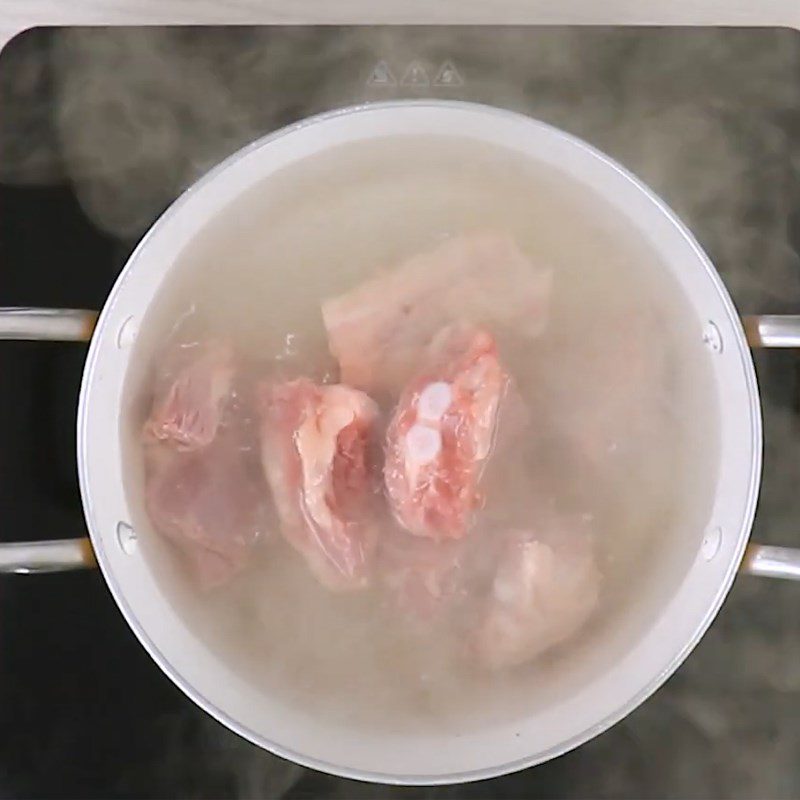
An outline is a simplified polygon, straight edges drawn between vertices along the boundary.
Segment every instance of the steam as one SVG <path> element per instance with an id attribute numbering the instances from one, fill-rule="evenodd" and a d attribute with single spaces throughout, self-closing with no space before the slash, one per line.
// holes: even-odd
<path id="1" fill-rule="evenodd" d="M 668 201 L 697 233 L 743 310 L 780 309 L 800 301 L 797 257 L 788 245 L 786 221 L 796 195 L 788 166 L 798 159 L 786 133 L 800 98 L 800 87 L 791 77 L 799 64 L 795 36 L 792 31 L 749 31 L 522 28 L 182 28 L 70 29 L 12 44 L 4 58 L 17 63 L 0 72 L 2 111 L 19 121 L 12 133 L 2 125 L 0 175 L 5 182 L 32 183 L 55 180 L 65 171 L 87 215 L 104 231 L 130 241 L 141 235 L 166 205 L 210 167 L 246 143 L 281 126 L 317 112 L 364 101 L 429 96 L 485 102 L 525 112 L 584 137 L 637 173 Z M 434 85 L 436 75 L 447 60 L 455 66 L 463 85 Z M 390 83 L 370 86 L 367 79 L 380 61 L 388 66 Z M 414 62 L 422 68 L 422 84 L 403 80 Z M 35 93 L 56 103 L 54 118 L 47 104 L 30 102 Z"/>
<path id="2" fill-rule="evenodd" d="M 239 737 L 232 734 L 227 735 L 218 723 L 205 715 L 188 708 L 186 712 L 162 717 L 154 734 L 159 743 L 162 755 L 154 765 L 151 777 L 151 787 L 158 795 L 169 796 L 180 790 L 185 796 L 198 797 L 228 796 L 233 791 L 236 798 L 282 798 L 299 782 L 306 771 L 301 767 L 272 755 Z"/>
<path id="3" fill-rule="evenodd" d="M 36 184 L 49 183 L 63 179 L 63 170 L 57 134 L 51 120 L 50 106 L 52 99 L 52 89 L 47 43 L 29 35 L 18 39 L 4 49 L 0 61 L 0 181 L 7 184 Z"/>

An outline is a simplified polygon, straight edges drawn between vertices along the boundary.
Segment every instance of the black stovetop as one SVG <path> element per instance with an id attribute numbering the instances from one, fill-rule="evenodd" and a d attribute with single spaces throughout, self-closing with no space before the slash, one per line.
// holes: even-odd
<path id="1" fill-rule="evenodd" d="M 98 308 L 139 236 L 184 184 L 247 140 L 310 113 L 356 101 L 426 95 L 480 100 L 523 110 L 581 135 L 640 174 L 684 216 L 716 263 L 743 312 L 800 310 L 800 188 L 796 174 L 800 150 L 800 38 L 788 30 L 512 29 L 252 29 L 35 30 L 16 39 L 0 57 L 0 304 Z M 404 790 L 357 785 L 287 765 L 239 739 L 199 711 L 159 672 L 124 623 L 97 572 L 0 579 L 0 797 L 384 797 L 388 795 L 474 797 L 800 796 L 800 624 L 798 587 L 740 581 L 715 625 L 678 675 L 641 709 L 603 736 L 558 760 L 517 775 L 467 787 Z M 0 541 L 74 537 L 84 532 L 75 466 L 74 423 L 84 346 L 0 342 Z M 765 482 L 756 532 L 781 543 L 800 544 L 800 495 L 796 489 L 798 359 L 789 352 L 759 357 L 767 439 Z M 458 78 L 441 70 L 449 62 Z"/>

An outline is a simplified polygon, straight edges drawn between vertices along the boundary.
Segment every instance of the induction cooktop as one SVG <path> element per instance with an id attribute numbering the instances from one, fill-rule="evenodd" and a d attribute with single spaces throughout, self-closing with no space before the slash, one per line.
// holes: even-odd
<path id="1" fill-rule="evenodd" d="M 621 162 L 658 191 L 692 229 L 719 269 L 742 313 L 796 313 L 800 307 L 800 34 L 789 29 L 472 26 L 291 26 L 34 28 L 18 36 L 0 53 L 0 305 L 99 308 L 135 243 L 176 195 L 209 167 L 250 140 L 311 114 L 349 104 L 408 97 L 436 97 L 484 102 L 520 111 L 577 134 Z M 385 797 L 389 795 L 475 797 L 799 796 L 800 634 L 797 588 L 740 579 L 717 622 L 678 675 L 642 708 L 600 738 L 549 764 L 486 784 L 429 790 L 361 786 L 291 766 L 251 746 L 206 717 L 161 674 L 130 633 L 97 572 L 0 578 L 0 797 Z M 85 532 L 75 467 L 74 424 L 84 345 L 1 342 L 0 347 L 0 541 L 72 538 Z M 800 419 L 800 361 L 794 352 L 759 355 L 766 433 L 765 480 L 757 523 L 759 540 L 800 545 Z"/>

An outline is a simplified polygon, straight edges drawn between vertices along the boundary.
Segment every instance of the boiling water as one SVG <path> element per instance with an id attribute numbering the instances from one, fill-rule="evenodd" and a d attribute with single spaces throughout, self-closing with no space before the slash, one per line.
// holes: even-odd
<path id="1" fill-rule="evenodd" d="M 531 414 L 528 432 L 497 457 L 488 481 L 484 520 L 520 517 L 531 499 L 549 491 L 596 521 L 598 558 L 603 577 L 601 605 L 587 626 L 568 643 L 530 665 L 491 676 L 466 663 L 449 637 L 401 624 L 378 590 L 349 595 L 332 594 L 313 581 L 302 560 L 273 531 L 260 542 L 250 567 L 228 587 L 204 595 L 185 577 L 179 557 L 140 518 L 136 520 L 146 554 L 168 597 L 200 640 L 250 682 L 311 714 L 361 726 L 463 730 L 474 724 L 522 716 L 572 690 L 594 671 L 608 668 L 641 633 L 675 587 L 701 541 L 716 453 L 714 423 L 701 411 L 715 406 L 699 330 L 676 286 L 629 223 L 562 175 L 508 152 L 461 140 L 394 138 L 366 146 L 340 148 L 287 169 L 259 185 L 216 219 L 185 252 L 143 325 L 137 355 L 152 364 L 178 320 L 188 315 L 209 334 L 224 333 L 246 354 L 267 365 L 290 355 L 316 374 L 335 375 L 320 314 L 320 302 L 451 235 L 489 226 L 510 232 L 533 263 L 554 269 L 554 292 L 548 329 L 536 343 L 503 342 L 502 356 Z M 662 366 L 656 393 L 647 394 L 639 409 L 639 432 L 623 455 L 609 453 L 594 487 L 559 457 L 561 436 L 572 421 L 559 418 L 559 404 L 567 397 L 605 391 L 618 380 L 614 370 L 631 358 L 631 348 L 641 348 Z M 140 457 L 135 435 L 147 413 L 148 377 L 129 379 L 128 456 L 134 465 Z M 129 491 L 142 494 L 135 475 Z"/>

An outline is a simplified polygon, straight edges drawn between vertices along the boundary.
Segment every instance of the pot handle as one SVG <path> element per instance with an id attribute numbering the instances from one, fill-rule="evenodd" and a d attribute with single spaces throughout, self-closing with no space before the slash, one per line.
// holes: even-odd
<path id="1" fill-rule="evenodd" d="M 763 315 L 759 316 L 747 316 L 742 319 L 748 343 L 753 348 L 800 348 L 800 315 Z"/>
<path id="2" fill-rule="evenodd" d="M 800 348 L 800 315 L 761 315 L 743 317 L 743 323 L 748 343 L 753 348 Z M 751 543 L 747 548 L 741 567 L 743 573 L 756 576 L 800 580 L 800 548 L 770 546 Z"/>
<path id="3" fill-rule="evenodd" d="M 743 573 L 760 577 L 781 578 L 791 580 L 800 580 L 800 549 L 794 548 L 762 545 L 750 543 L 747 548 L 740 568 Z"/>
<path id="4" fill-rule="evenodd" d="M 87 342 L 91 337 L 98 314 L 94 311 L 71 309 L 16 308 L 0 307 L 0 340 L 74 341 Z M 0 543 L 0 573 L 32 574 L 95 567 L 96 562 L 90 540 L 85 537 L 79 539 L 17 543 Z"/>
<path id="5" fill-rule="evenodd" d="M 19 307 L 0 307 L 0 340 L 76 341 L 85 342 L 90 340 L 97 318 L 97 313 L 93 311 L 72 309 L 54 309 Z"/>
<path id="6" fill-rule="evenodd" d="M 97 317 L 97 312 L 77 309 L 9 308 L 0 308 L 0 340 L 88 341 L 91 337 Z M 0 573 L 7 572 L 30 574 L 93 567 L 96 563 L 90 541 L 86 536 L 80 539 L 22 543 L 0 543 Z M 764 315 L 745 317 L 743 321 L 748 343 L 755 348 L 777 348 L 800 347 L 800 315 Z M 800 580 L 800 549 L 749 544 L 741 569 L 746 574 Z"/>

